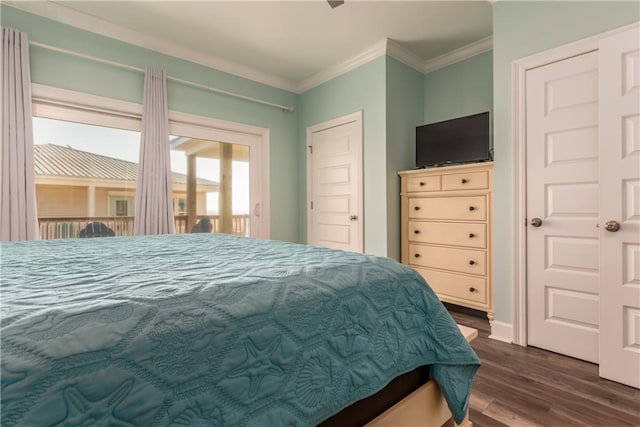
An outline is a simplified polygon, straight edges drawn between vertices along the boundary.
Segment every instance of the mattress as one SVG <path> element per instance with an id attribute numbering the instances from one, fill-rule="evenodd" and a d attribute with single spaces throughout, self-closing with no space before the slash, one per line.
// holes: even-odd
<path id="1" fill-rule="evenodd" d="M 318 424 L 353 403 L 376 393 L 394 378 L 423 365 L 430 365 L 430 375 L 439 385 L 457 422 L 464 419 L 472 381 L 480 362 L 441 303 L 421 277 L 410 268 L 386 258 L 281 242 L 215 234 L 175 235 L 1 243 L 0 293 L 2 370 L 1 425 L 109 425 L 120 426 L 189 425 L 302 426 Z"/>

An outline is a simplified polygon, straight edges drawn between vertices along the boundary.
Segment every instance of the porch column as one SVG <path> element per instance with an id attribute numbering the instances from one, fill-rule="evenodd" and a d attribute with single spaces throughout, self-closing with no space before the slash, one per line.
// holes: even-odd
<path id="1" fill-rule="evenodd" d="M 197 221 L 197 213 L 196 176 L 196 155 L 188 155 L 187 158 L 187 223 L 185 232 L 189 233 Z"/>
<path id="2" fill-rule="evenodd" d="M 232 144 L 226 143 L 221 143 L 220 176 L 219 212 L 220 214 L 220 231 L 224 233 L 233 233 L 232 200 L 232 148 L 233 148 Z"/>
<path id="3" fill-rule="evenodd" d="M 95 186 L 90 184 L 87 188 L 87 216 L 90 217 L 95 217 L 96 215 L 95 202 Z"/>

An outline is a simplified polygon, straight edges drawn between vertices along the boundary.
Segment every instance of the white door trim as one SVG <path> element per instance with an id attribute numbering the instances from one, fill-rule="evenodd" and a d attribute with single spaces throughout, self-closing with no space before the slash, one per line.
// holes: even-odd
<path id="1" fill-rule="evenodd" d="M 313 212 L 311 208 L 313 182 L 312 181 L 312 158 L 310 151 L 310 144 L 313 133 L 352 122 L 356 122 L 360 131 L 359 168 L 359 172 L 361 185 L 357 197 L 357 215 L 359 219 L 358 224 L 360 228 L 360 246 L 364 253 L 364 212 L 363 201 L 364 183 L 363 154 L 363 111 L 361 110 L 356 112 L 308 127 L 306 134 L 306 157 L 307 199 L 306 203 L 307 207 L 307 243 L 309 243 L 312 232 L 312 222 L 311 220 Z"/>
<path id="2" fill-rule="evenodd" d="M 513 343 L 523 346 L 527 346 L 527 308 L 526 275 L 527 271 L 526 232 L 526 122 L 526 85 L 525 77 L 528 70 L 597 50 L 600 39 L 638 27 L 640 23 L 635 23 L 536 54 L 512 62 L 512 112 L 511 123 L 513 146 L 513 181 L 514 185 L 513 226 L 513 300 Z"/>
<path id="3" fill-rule="evenodd" d="M 101 126 L 115 127 L 135 131 L 141 131 L 142 105 L 134 103 L 37 84 L 32 84 L 33 116 L 62 120 L 69 120 L 69 111 L 73 111 L 74 121 Z M 189 136 L 213 139 L 220 142 L 241 144 L 260 147 L 260 156 L 257 167 L 261 196 L 259 202 L 259 232 L 255 237 L 270 239 L 270 175 L 269 171 L 270 159 L 270 130 L 266 128 L 207 117 L 173 111 L 169 111 L 169 130 L 171 134 L 180 134 L 188 131 Z M 252 205 L 251 213 L 253 221 L 256 210 Z"/>

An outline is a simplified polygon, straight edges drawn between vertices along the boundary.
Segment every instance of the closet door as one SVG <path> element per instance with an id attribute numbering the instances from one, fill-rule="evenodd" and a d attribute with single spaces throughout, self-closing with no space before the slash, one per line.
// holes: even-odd
<path id="1" fill-rule="evenodd" d="M 526 77 L 527 177 L 527 307 L 528 344 L 592 362 L 598 363 L 599 317 L 599 290 L 598 169 L 598 52 L 591 52 L 527 71 Z"/>
<path id="2" fill-rule="evenodd" d="M 599 56 L 600 82 L 599 92 L 600 142 L 600 296 L 600 376 L 635 387 L 640 388 L 640 30 L 637 28 L 603 40 L 600 44 Z"/>

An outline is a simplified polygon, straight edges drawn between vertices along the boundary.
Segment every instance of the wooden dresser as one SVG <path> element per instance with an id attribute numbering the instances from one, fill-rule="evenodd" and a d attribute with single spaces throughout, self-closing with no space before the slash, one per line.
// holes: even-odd
<path id="1" fill-rule="evenodd" d="M 482 163 L 398 172 L 401 178 L 401 228 L 402 262 L 409 265 L 421 274 L 436 292 L 442 301 L 487 312 L 489 320 L 494 320 L 492 255 L 493 189 L 493 162 Z"/>

